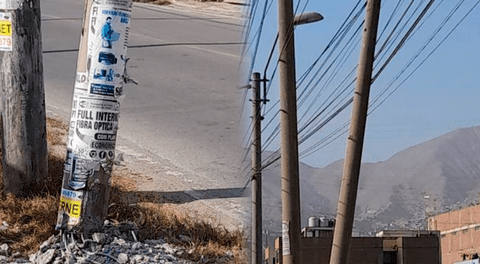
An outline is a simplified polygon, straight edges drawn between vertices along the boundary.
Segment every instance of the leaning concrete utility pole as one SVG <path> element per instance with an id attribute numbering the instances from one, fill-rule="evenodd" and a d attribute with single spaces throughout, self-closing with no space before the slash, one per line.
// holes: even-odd
<path id="1" fill-rule="evenodd" d="M 252 243 L 251 245 L 252 249 L 251 264 L 262 264 L 262 184 L 261 180 L 262 176 L 261 169 L 261 111 L 260 105 L 262 101 L 260 98 L 260 73 L 256 72 L 252 74 L 252 118 L 253 122 L 252 143 Z"/>
<path id="2" fill-rule="evenodd" d="M 279 67 L 280 99 L 281 141 L 281 167 L 282 189 L 282 240 L 283 262 L 285 264 L 301 263 L 300 231 L 300 202 L 298 153 L 296 89 L 295 72 L 294 35 L 294 26 L 293 5 L 292 0 L 278 0 L 279 46 Z"/>
<path id="3" fill-rule="evenodd" d="M 330 264 L 341 264 L 348 263 L 348 257 L 352 232 L 361 161 L 368 104 L 373 64 L 377 31 L 380 9 L 380 0 L 368 0 L 366 12 L 366 16 L 358 71 L 351 118 L 351 122 L 343 171 L 342 181 L 338 203 L 335 229 L 331 254 Z"/>
<path id="4" fill-rule="evenodd" d="M 20 195 L 28 191 L 30 185 L 35 184 L 48 175 L 47 166 L 48 158 L 46 138 L 46 122 L 44 89 L 41 27 L 40 0 L 19 1 L 7 0 L 0 0 L 0 89 L 1 93 L 0 108 L 1 114 L 0 139 L 3 149 L 2 161 L 3 167 L 3 183 L 6 192 Z"/>
<path id="5" fill-rule="evenodd" d="M 59 212 L 57 223 L 57 229 L 88 234 L 101 230 L 108 208 L 110 175 L 112 170 L 117 133 L 120 102 L 123 97 L 123 86 L 129 80 L 126 72 L 127 50 L 132 4 L 132 0 L 86 0 L 77 66 L 69 131 L 67 145 L 68 149 L 64 169 Z"/>

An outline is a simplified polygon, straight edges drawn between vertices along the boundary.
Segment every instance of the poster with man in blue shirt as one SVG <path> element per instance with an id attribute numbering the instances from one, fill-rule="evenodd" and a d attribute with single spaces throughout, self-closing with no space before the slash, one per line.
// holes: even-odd
<path id="1" fill-rule="evenodd" d="M 112 42 L 117 41 L 119 37 L 120 34 L 115 32 L 112 27 L 111 23 L 112 21 L 112 17 L 107 17 L 106 20 L 105 24 L 103 25 L 101 34 L 102 36 L 103 41 L 102 43 L 102 47 L 111 49 L 112 47 Z"/>

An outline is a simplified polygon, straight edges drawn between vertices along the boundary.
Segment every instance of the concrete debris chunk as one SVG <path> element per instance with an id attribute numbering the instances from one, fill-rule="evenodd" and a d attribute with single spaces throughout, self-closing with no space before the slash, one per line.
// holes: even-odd
<path id="1" fill-rule="evenodd" d="M 106 242 L 106 237 L 104 233 L 94 233 L 92 236 L 92 238 L 95 242 L 100 244 L 104 244 L 105 240 Z M 106 221 L 108 221 L 107 219 Z"/>
<path id="2" fill-rule="evenodd" d="M 71 264 L 94 263 L 146 264 L 155 263 L 188 264 L 192 264 L 193 262 L 178 259 L 176 256 L 185 255 L 186 252 L 175 246 L 169 244 L 162 238 L 140 242 L 135 241 L 131 234 L 133 225 L 128 225 L 121 228 L 112 225 L 104 229 L 103 233 L 93 233 L 91 239 L 77 237 L 69 233 L 65 236 L 58 234 L 51 237 L 41 245 L 41 247 L 37 252 L 30 255 L 29 260 L 14 259 L 15 262 L 7 262 L 12 260 L 12 256 L 7 255 L 6 251 L 10 249 L 7 243 L 0 245 L 0 264 L 8 263 L 51 264 Z"/>
<path id="3" fill-rule="evenodd" d="M 162 246 L 164 250 L 167 254 L 173 254 L 171 255 L 175 254 L 176 250 L 171 246 L 168 244 L 163 244 Z"/>
<path id="4" fill-rule="evenodd" d="M 143 248 L 142 243 L 140 242 L 135 242 L 134 244 L 133 242 L 132 249 L 133 250 L 135 250 Z"/>
<path id="5" fill-rule="evenodd" d="M 115 238 L 114 237 L 113 243 L 112 241 L 111 245 L 115 245 L 116 244 L 122 246 L 126 244 L 126 241 L 125 240 L 120 238 L 121 239 Z"/>
<path id="6" fill-rule="evenodd" d="M 50 249 L 45 252 L 45 253 L 37 255 L 38 256 L 34 259 L 33 263 L 38 264 L 46 264 L 51 263 L 54 258 L 56 251 L 55 249 Z"/>
<path id="7" fill-rule="evenodd" d="M 7 252 L 9 248 L 8 244 L 4 243 L 6 244 L 2 244 L 0 247 L 0 251 L 5 252 Z"/>
<path id="8" fill-rule="evenodd" d="M 135 264 L 140 263 L 142 262 L 140 261 L 142 261 L 144 257 L 141 255 L 137 255 L 133 256 L 133 257 L 131 262 Z"/>
<path id="9" fill-rule="evenodd" d="M 129 259 L 127 254 L 123 253 L 120 253 L 117 260 L 118 260 L 118 263 L 123 264 L 127 263 Z"/>

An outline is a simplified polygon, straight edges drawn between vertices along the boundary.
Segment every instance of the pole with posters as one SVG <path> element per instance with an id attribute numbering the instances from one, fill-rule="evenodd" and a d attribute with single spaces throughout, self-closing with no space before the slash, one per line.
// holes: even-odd
<path id="1" fill-rule="evenodd" d="M 132 0 L 86 0 L 77 66 L 76 76 L 67 146 L 68 148 L 64 169 L 59 212 L 57 223 L 57 229 L 90 234 L 102 229 L 104 220 L 107 214 L 111 172 L 115 153 L 116 135 L 118 127 L 119 108 L 123 92 L 123 85 L 129 80 L 126 73 L 127 51 L 132 4 Z"/>
<path id="2" fill-rule="evenodd" d="M 5 192 L 21 195 L 28 191 L 30 186 L 34 185 L 47 176 L 48 157 L 46 137 L 46 122 L 44 89 L 40 8 L 40 0 L 25 1 L 19 0 L 0 0 L 0 109 L 1 113 L 0 120 L 0 139 L 3 150 L 2 156 L 3 172 L 3 183 Z"/>

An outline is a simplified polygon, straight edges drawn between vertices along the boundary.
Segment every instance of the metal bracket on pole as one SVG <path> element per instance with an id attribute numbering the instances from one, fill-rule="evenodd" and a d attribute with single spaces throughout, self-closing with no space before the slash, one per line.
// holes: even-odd
<path id="1" fill-rule="evenodd" d="M 265 104 L 270 101 L 270 100 L 266 98 L 267 94 L 266 88 L 268 80 L 269 82 L 270 80 L 265 77 L 267 76 L 264 76 L 264 78 L 259 80 L 263 83 L 263 95 L 264 95 L 263 99 L 260 100 L 262 101 L 264 105 Z"/>

